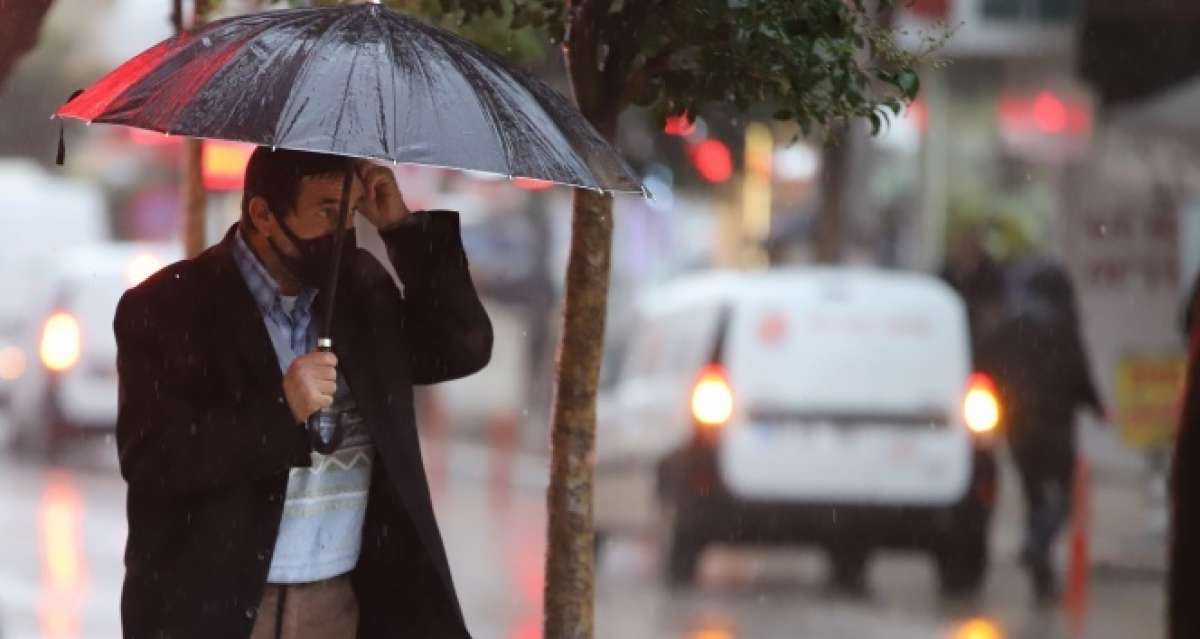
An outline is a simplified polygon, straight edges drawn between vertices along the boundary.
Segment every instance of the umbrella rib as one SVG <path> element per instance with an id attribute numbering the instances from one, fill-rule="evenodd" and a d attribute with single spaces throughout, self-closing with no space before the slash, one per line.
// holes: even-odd
<path id="1" fill-rule="evenodd" d="M 151 90 L 144 100 L 146 104 L 169 104 L 173 101 L 163 99 L 164 94 L 180 89 L 179 84 L 165 82 Z M 195 46 L 214 36 L 224 25 L 220 23 L 216 23 L 193 33 L 193 40 L 184 47 Z M 182 113 L 178 111 L 168 117 L 160 118 L 155 118 L 157 124 L 161 126 L 163 132 L 167 134 L 174 134 L 178 120 Z M 204 81 L 188 91 L 190 97 L 194 97 L 220 69 L 214 71 Z M 222 65 L 226 64 L 240 48 L 240 44 L 230 44 L 227 50 L 228 58 Z M 134 94 L 134 89 L 139 89 L 146 78 L 141 78 L 138 83 L 130 87 L 121 97 Z M 194 60 L 186 60 L 180 69 L 187 69 Z M 163 67 L 159 67 L 154 70 L 158 71 Z"/>
<path id="2" fill-rule="evenodd" d="M 353 83 L 354 77 L 354 71 L 359 65 L 359 57 L 362 53 L 362 47 L 354 47 L 354 54 L 350 60 L 350 67 L 346 72 L 346 87 L 343 91 L 345 96 L 350 97 L 350 87 Z M 341 137 L 342 127 L 342 120 L 346 115 L 346 107 L 350 100 L 342 100 L 341 106 L 337 107 L 337 120 L 334 121 L 334 138 L 330 142 L 330 147 L 336 147 L 337 143 L 337 139 Z M 349 12 L 347 18 L 348 19 L 355 16 L 354 12 Z"/>
<path id="3" fill-rule="evenodd" d="M 351 89 L 354 72 L 357 66 L 359 57 L 361 52 L 361 47 L 355 47 L 353 56 L 347 74 L 344 93 L 348 96 L 351 95 Z M 333 139 L 330 146 L 336 146 L 336 141 L 340 136 L 341 129 L 347 106 L 349 100 L 343 100 L 339 106 L 337 118 L 334 124 L 333 135 Z"/>
<path id="4" fill-rule="evenodd" d="M 312 46 L 309 53 L 301 64 L 292 87 L 300 86 L 310 73 L 313 56 L 311 52 L 320 50 L 327 38 L 331 37 L 331 34 L 342 20 L 349 18 L 345 15 L 335 17 Z M 293 111 L 294 98 L 289 96 L 281 110 L 281 121 L 282 129 L 275 132 L 274 138 L 277 142 L 285 138 L 301 115 L 302 108 L 298 107 Z M 291 117 L 283 124 L 285 120 L 282 116 L 290 113 Z"/>
<path id="5" fill-rule="evenodd" d="M 453 66 L 457 68 L 461 76 L 473 89 L 472 93 L 489 122 L 503 151 L 505 163 L 505 173 L 509 178 L 513 178 L 512 159 L 512 150 L 504 131 L 499 125 L 499 119 L 498 110 L 491 100 L 490 92 L 480 90 L 485 88 L 482 82 L 477 81 L 475 70 L 464 63 L 457 55 L 453 55 L 451 47 L 446 46 L 448 42 L 461 47 L 461 44 L 450 39 L 442 37 L 442 33 L 431 33 L 432 39 L 446 54 L 447 58 Z M 469 48 L 460 48 L 460 51 L 467 51 Z"/>
<path id="6" fill-rule="evenodd" d="M 442 109 L 436 108 L 441 96 L 434 89 L 434 81 L 426 65 L 424 60 L 410 38 L 408 42 L 408 49 L 417 69 L 420 73 L 425 82 L 426 89 L 435 108 L 433 110 L 437 117 L 441 117 Z M 422 35 L 428 40 L 432 39 L 428 33 L 421 31 Z M 419 22 L 417 26 L 423 26 Z"/>
<path id="7" fill-rule="evenodd" d="M 398 120 L 399 116 L 399 99 L 397 90 L 396 65 L 397 59 L 390 24 L 384 16 L 377 21 L 377 25 L 387 48 L 388 54 L 387 67 L 390 71 L 389 76 L 391 81 L 392 95 L 392 115 L 391 122 L 392 136 L 386 143 L 393 162 L 398 161 L 397 150 L 393 148 L 393 144 L 399 144 Z M 383 105 L 381 105 L 381 117 L 383 114 Z M 382 87 L 379 88 L 382 96 Z M 382 77 L 379 81 L 382 85 Z"/>
<path id="8" fill-rule="evenodd" d="M 238 53 L 244 50 L 269 31 L 303 21 L 308 17 L 306 12 L 296 12 L 295 16 L 289 16 L 279 21 L 267 24 L 261 29 L 253 33 L 238 45 Z M 240 105 L 242 100 L 248 99 L 252 95 L 248 93 L 240 95 L 237 103 L 225 108 L 223 114 L 226 125 L 236 112 L 236 106 Z M 204 92 L 215 80 L 219 73 L 214 73 L 196 93 L 197 97 Z"/>

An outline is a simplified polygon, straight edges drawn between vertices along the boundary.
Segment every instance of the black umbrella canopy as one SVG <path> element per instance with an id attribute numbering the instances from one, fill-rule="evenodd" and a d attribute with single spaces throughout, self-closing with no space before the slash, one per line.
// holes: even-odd
<path id="1" fill-rule="evenodd" d="M 327 8 L 292 9 L 223 19 L 165 41 L 134 58 L 64 105 L 56 115 L 94 122 L 124 125 L 177 135 L 242 141 L 261 145 L 546 180 L 567 185 L 609 191 L 643 192 L 640 182 L 610 144 L 604 140 L 566 98 L 535 77 L 461 37 L 374 3 Z"/>

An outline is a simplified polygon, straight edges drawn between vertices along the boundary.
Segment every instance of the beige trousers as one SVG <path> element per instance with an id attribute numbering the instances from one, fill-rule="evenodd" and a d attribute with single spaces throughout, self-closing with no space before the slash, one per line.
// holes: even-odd
<path id="1" fill-rule="evenodd" d="M 267 585 L 258 609 L 251 639 L 351 639 L 357 635 L 358 615 L 358 605 L 348 574 L 308 584 Z"/>

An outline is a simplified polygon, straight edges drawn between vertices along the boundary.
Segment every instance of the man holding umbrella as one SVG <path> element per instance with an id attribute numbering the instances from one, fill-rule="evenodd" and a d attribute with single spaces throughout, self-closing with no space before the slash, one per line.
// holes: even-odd
<path id="1" fill-rule="evenodd" d="M 492 341 L 491 326 L 471 283 L 454 212 L 409 212 L 389 171 L 350 157 L 530 178 L 607 193 L 643 193 L 640 179 L 564 95 L 470 41 L 373 2 L 291 9 L 221 19 L 161 42 L 113 70 L 59 107 L 56 117 L 143 129 L 168 135 L 245 142 L 259 146 L 247 169 L 242 221 L 218 244 L 198 257 L 167 268 L 124 296 L 115 319 L 121 387 L 118 439 L 122 471 L 129 484 L 129 535 L 122 609 L 126 637 L 392 637 L 441 639 L 467 636 L 432 509 L 414 423 L 411 388 L 471 374 L 488 362 Z M 375 260 L 348 242 L 355 208 L 379 229 L 404 292 Z"/>
<path id="2" fill-rule="evenodd" d="M 431 506 L 413 417 L 412 386 L 462 377 L 483 368 L 490 356 L 493 332 L 469 277 L 455 212 L 409 212 L 390 170 L 341 156 L 261 148 L 254 153 L 247 168 L 242 218 L 216 247 L 165 269 L 123 296 L 115 320 L 121 388 L 118 433 L 121 470 L 128 483 L 129 533 L 122 610 L 125 637 L 468 637 Z M 354 177 L 348 203 L 379 230 L 403 287 L 403 294 L 376 259 L 353 246 L 352 214 L 337 228 L 346 175 Z M 339 233 L 346 245 L 336 302 L 332 353 L 318 349 L 316 313 L 330 296 L 325 286 Z M 305 424 L 318 413 L 332 418 L 316 438 Z"/>

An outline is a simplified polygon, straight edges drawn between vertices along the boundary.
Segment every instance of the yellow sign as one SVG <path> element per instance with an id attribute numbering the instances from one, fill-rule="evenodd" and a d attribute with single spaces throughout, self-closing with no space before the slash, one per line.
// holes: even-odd
<path id="1" fill-rule="evenodd" d="M 1124 441 L 1132 446 L 1144 448 L 1163 448 L 1169 446 L 1172 440 L 1186 373 L 1186 356 L 1182 353 L 1162 356 L 1131 356 L 1122 358 L 1117 365 L 1115 389 L 1115 417 Z"/>

